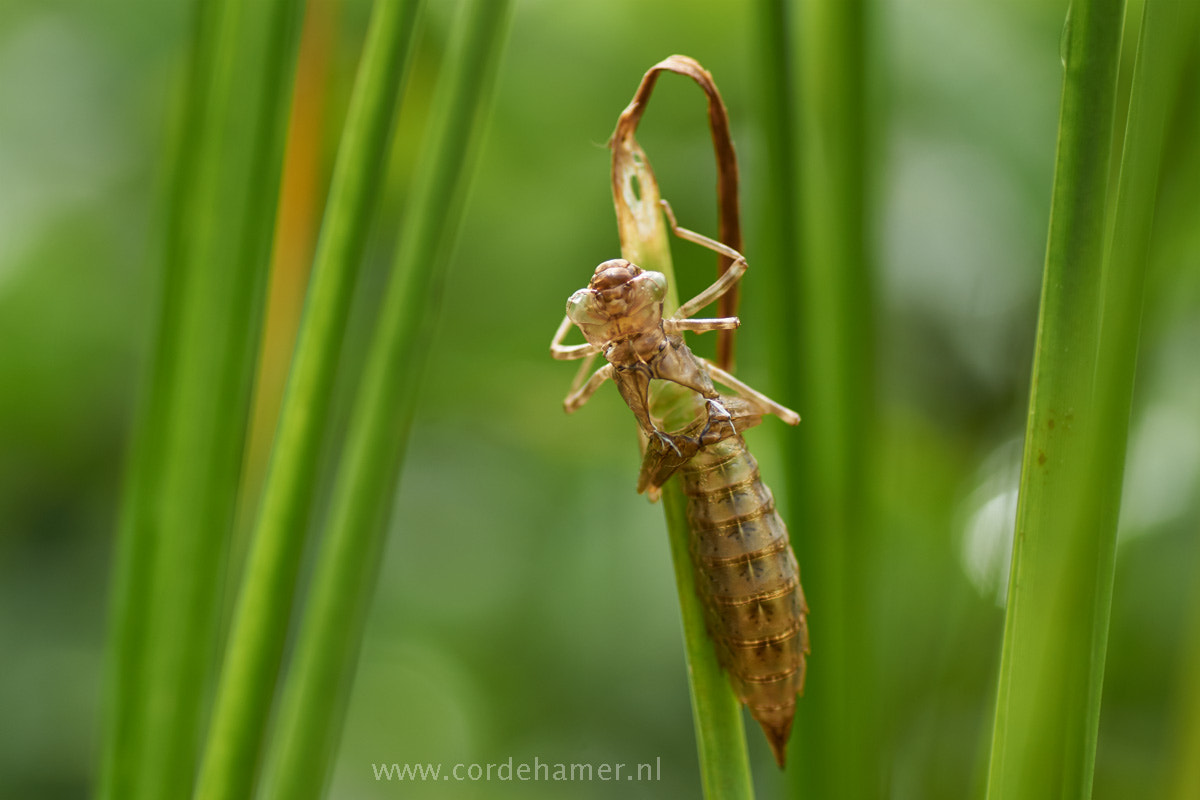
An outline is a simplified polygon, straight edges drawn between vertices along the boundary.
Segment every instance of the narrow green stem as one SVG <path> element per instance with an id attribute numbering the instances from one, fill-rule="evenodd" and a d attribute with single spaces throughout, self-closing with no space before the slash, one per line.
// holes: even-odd
<path id="1" fill-rule="evenodd" d="M 753 791 L 741 707 L 718 661 L 704 621 L 704 609 L 696 590 L 690 547 L 691 533 L 679 477 L 675 476 L 664 486 L 662 495 L 679 601 L 702 784 L 706 799 L 753 798 Z M 660 191 L 646 156 L 634 139 L 632 126 L 620 121 L 611 145 L 614 150 L 612 184 L 623 257 L 645 269 L 661 272 L 667 277 L 668 292 L 662 313 L 669 316 L 680 304 L 671 260 L 669 234 L 660 206 Z M 686 424 L 697 415 L 696 394 L 674 383 L 660 383 L 652 396 L 652 414 L 658 419 Z"/>
<path id="2" fill-rule="evenodd" d="M 293 664 L 283 691 L 277 737 L 268 756 L 264 794 L 292 799 L 320 796 L 328 778 L 386 537 L 388 512 L 405 451 L 428 344 L 429 329 L 439 307 L 446 264 L 463 212 L 467 188 L 479 147 L 495 81 L 509 9 L 506 0 L 476 0 L 460 12 L 443 82 L 439 81 L 429 140 L 433 151 L 419 162 L 409 213 L 402 226 L 394 268 L 370 348 L 335 486 L 329 521 L 325 527 L 310 599 L 298 636 Z"/>
<path id="3" fill-rule="evenodd" d="M 757 103 L 762 121 L 764 161 L 761 177 L 763 186 L 758 213 L 761 230 L 753 264 L 754 273 L 760 285 L 774 287 L 774 291 L 766 292 L 768 323 L 779 335 L 765 338 L 764 345 L 772 367 L 768 393 L 790 407 L 800 407 L 800 377 L 795 349 L 801 340 L 800 319 L 795 307 L 799 297 L 799 259 L 798 212 L 797 125 L 795 110 L 791 24 L 788 0 L 761 0 L 756 4 L 755 37 L 759 59 L 756 84 L 759 88 Z M 797 438 L 784 437 L 789 464 L 798 471 Z"/>
<path id="4" fill-rule="evenodd" d="M 148 670 L 148 639 L 154 565 L 159 544 L 158 501 L 160 493 L 176 365 L 182 358 L 180 322 L 186 272 L 196 264 L 182 255 L 186 199 L 196 188 L 198 138 L 210 109 L 211 94 L 206 81 L 217 47 L 218 2 L 206 2 L 196 6 L 189 73 L 181 96 L 185 99 L 170 160 L 172 174 L 165 213 L 164 262 L 168 268 L 161 270 L 161 295 L 153 355 L 144 389 L 126 476 L 113 574 L 102 760 L 97 795 L 103 800 L 135 796 L 138 765 L 144 763 L 146 709 L 144 686 Z"/>
<path id="5" fill-rule="evenodd" d="M 806 420 L 786 444 L 793 541 L 811 610 L 812 649 L 804 701 L 798 706 L 790 772 L 795 791 L 805 797 L 873 797 L 882 789 L 882 771 L 869 722 L 875 718 L 873 658 L 867 647 L 865 604 L 872 591 L 866 566 L 872 557 L 868 453 L 874 427 L 874 289 L 868 252 L 867 179 L 869 117 L 866 98 L 867 18 L 872 6 L 865 0 L 817 0 L 797 7 L 789 20 L 783 8 L 769 8 L 768 18 L 779 16 L 774 70 L 789 70 L 794 79 L 774 89 L 777 94 L 792 90 L 796 119 L 779 110 L 772 126 L 777 154 L 796 171 L 773 191 L 796 196 L 781 202 L 783 211 L 800 215 L 781 224 L 797 229 L 799 235 L 777 234 L 780 263 L 773 266 L 780 296 L 792 307 L 782 313 L 800 320 L 792 338 L 773 353 L 775 373 L 797 375 L 792 401 Z M 799 276 L 783 272 L 790 266 Z"/>
<path id="6" fill-rule="evenodd" d="M 1181 662 L 1182 668 L 1178 670 L 1173 731 L 1173 742 L 1170 755 L 1172 760 L 1168 781 L 1167 800 L 1193 800 L 1200 795 L 1200 763 L 1194 755 L 1200 751 L 1200 683 L 1194 677 L 1200 673 L 1200 582 L 1193 582 L 1190 593 L 1189 624 L 1187 630 L 1184 656 Z M 1197 549 L 1193 543 L 1192 551 L 1196 553 Z"/>
<path id="7" fill-rule="evenodd" d="M 704 611 L 697 593 L 689 543 L 692 534 L 686 516 L 687 501 L 676 476 L 663 488 L 662 501 L 666 518 L 682 621 L 692 703 L 704 796 L 713 800 L 720 798 L 753 798 L 753 793 L 741 706 L 730 688 L 728 677 L 720 667 L 705 626 Z"/>
<path id="8" fill-rule="evenodd" d="M 1064 37 L 1064 77 L 1055 180 L 1021 483 L 988 785 L 989 798 L 1090 797 L 1112 577 L 1118 499 L 1097 499 L 1119 494 L 1140 296 L 1105 298 L 1108 291 L 1133 279 L 1140 286 L 1140 261 L 1124 260 L 1105 287 L 1106 205 L 1124 5 L 1122 0 L 1073 0 Z M 1101 356 L 1126 360 L 1121 366 L 1100 364 Z"/>
<path id="9" fill-rule="evenodd" d="M 1116 542 L 1139 340 L 1145 280 L 1161 166 L 1164 131 L 1170 105 L 1185 68 L 1185 47 L 1196 36 L 1197 5 L 1189 0 L 1146 0 L 1143 6 L 1123 144 L 1123 151 L 1103 278 L 1101 316 L 1093 394 L 1095 398 L 1094 454 L 1088 458 L 1083 496 L 1102 500 L 1084 504 L 1081 528 L 1098 538 L 1095 578 L 1087 577 L 1094 586 L 1084 760 L 1085 796 L 1091 796 L 1113 589 Z"/>
<path id="10" fill-rule="evenodd" d="M 210 667 L 215 651 L 223 562 L 236 496 L 266 275 L 264 254 L 271 240 L 295 44 L 297 4 L 289 0 L 246 9 L 235 3 L 206 3 L 201 10 L 190 99 L 182 141 L 167 228 L 167 278 L 147 426 L 141 435 L 121 546 L 118 612 L 133 616 L 115 626 L 118 647 L 142 663 L 126 663 L 117 669 L 140 680 L 120 691 L 138 693 L 138 699 L 117 698 L 124 731 L 109 747 L 116 766 L 106 768 L 100 793 L 123 798 L 181 797 L 190 792 Z M 246 14 L 261 14 L 260 25 L 247 24 Z"/>
<path id="11" fill-rule="evenodd" d="M 378 166 L 386 156 L 418 2 L 377 2 L 372 18 L 335 168 L 309 291 L 260 510 L 236 609 L 196 794 L 203 798 L 246 798 L 252 791 L 292 608 L 292 601 L 318 469 L 320 447 L 328 426 L 330 406 L 344 331 L 382 173 Z"/>

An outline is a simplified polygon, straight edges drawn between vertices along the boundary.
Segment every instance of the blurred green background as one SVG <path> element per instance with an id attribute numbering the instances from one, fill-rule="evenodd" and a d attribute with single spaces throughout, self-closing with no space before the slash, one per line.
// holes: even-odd
<path id="1" fill-rule="evenodd" d="M 399 797 L 401 786 L 375 780 L 371 764 L 399 762 L 646 762 L 661 758 L 662 782 L 622 784 L 620 796 L 696 796 L 699 783 L 675 593 L 661 512 L 633 493 L 638 464 L 634 426 L 616 392 L 607 388 L 572 418 L 560 412 L 574 370 L 547 355 L 568 294 L 585 284 L 595 264 L 618 254 L 604 143 L 645 69 L 672 52 L 694 56 L 712 72 L 727 101 L 742 167 L 748 277 L 744 283 L 738 373 L 753 385 L 775 390 L 761 351 L 772 330 L 760 322 L 767 302 L 753 279 L 761 192 L 772 167 L 764 158 L 754 8 L 715 1 L 571 4 L 517 2 L 488 135 L 451 270 L 330 796 Z M 871 628 L 860 632 L 877 656 L 881 779 L 893 799 L 978 796 L 986 768 L 1011 535 L 1049 207 L 1061 75 L 1058 47 L 1066 0 L 968 4 L 944 0 L 891 0 L 872 4 L 870 250 L 878 283 L 878 425 L 873 480 L 861 494 L 881 524 L 869 564 Z M 188 38 L 188 6 L 135 0 L 9 0 L 0 7 L 0 797 L 85 797 L 96 769 L 108 581 L 122 468 L 156 309 L 165 140 Z M 1197 54 L 1167 134 L 1127 469 L 1095 787 L 1096 798 L 1160 797 L 1183 759 L 1181 698 L 1200 680 L 1200 545 L 1200 223 L 1200 89 Z M 363 0 L 312 0 L 301 70 L 254 442 L 247 458 L 247 497 L 259 482 L 289 340 L 368 10 Z M 665 76 L 638 134 L 683 225 L 714 233 L 713 166 L 701 95 L 688 81 Z M 455 4 L 433 2 L 417 46 L 387 190 L 344 359 L 349 376 L 362 352 Z M 618 797 L 610 783 L 407 784 L 404 797 Z M 782 425 L 770 420 L 748 437 L 770 485 Z M 707 281 L 712 260 L 686 245 L 675 249 L 684 292 Z M 759 730 L 747 727 L 759 792 L 769 796 L 779 780 Z M 838 535 L 805 529 L 803 515 L 784 508 L 795 537 Z M 820 609 L 813 609 L 813 659 L 820 659 Z M 777 398 L 805 414 L 804 397 Z"/>

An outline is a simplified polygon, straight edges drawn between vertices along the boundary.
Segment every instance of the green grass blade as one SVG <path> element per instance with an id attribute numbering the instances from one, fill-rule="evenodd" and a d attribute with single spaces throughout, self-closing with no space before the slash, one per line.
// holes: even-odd
<path id="1" fill-rule="evenodd" d="M 385 160 L 418 3 L 376 3 L 332 181 L 329 200 L 314 263 L 314 270 L 262 501 L 228 645 L 196 796 L 206 798 L 244 798 L 251 794 L 289 622 L 295 586 L 319 464 L 319 450 L 326 430 L 341 344 L 382 173 L 377 166 Z"/>
<path id="2" fill-rule="evenodd" d="M 720 667 L 706 629 L 703 607 L 697 594 L 689 545 L 691 533 L 686 517 L 687 502 L 678 479 L 674 478 L 663 487 L 662 502 L 666 518 L 682 621 L 693 713 L 705 798 L 753 798 L 753 793 L 741 705 L 731 690 L 728 677 Z"/>
<path id="3" fill-rule="evenodd" d="M 1200 762 L 1194 755 L 1200 751 L 1200 682 L 1194 678 L 1200 673 L 1200 583 L 1194 583 L 1191 589 L 1188 613 L 1190 623 L 1187 628 L 1185 649 L 1179 670 L 1175 698 L 1176 710 L 1173 728 L 1174 740 L 1170 754 L 1172 762 L 1169 767 L 1167 800 L 1193 800 L 1200 795 Z"/>
<path id="4" fill-rule="evenodd" d="M 185 123 L 168 218 L 166 279 L 153 387 L 131 482 L 132 509 L 126 511 L 118 575 L 118 613 L 136 615 L 115 625 L 121 674 L 138 678 L 137 686 L 124 686 L 141 697 L 115 699 L 123 719 L 102 777 L 101 795 L 124 798 L 185 796 L 190 790 L 209 670 L 214 654 L 223 561 L 237 490 L 266 273 L 264 257 L 271 240 L 297 24 L 294 3 L 255 6 L 252 26 L 240 4 L 211 2 L 201 7 Z M 135 473 L 149 470 L 155 474 L 141 479 Z"/>
<path id="5" fill-rule="evenodd" d="M 387 531 L 386 521 L 407 442 L 427 347 L 429 328 L 439 306 L 446 261 L 462 215 L 471 169 L 478 151 L 498 67 L 509 7 L 503 0 L 477 0 L 459 12 L 455 38 L 448 54 L 446 74 L 438 87 L 429 141 L 434 151 L 419 162 L 409 213 L 402 226 L 394 270 L 371 344 L 335 486 L 331 512 L 323 536 L 309 604 L 305 612 L 281 703 L 278 732 L 267 760 L 264 794 L 292 799 L 320 796 L 328 779 Z"/>
<path id="6" fill-rule="evenodd" d="M 704 621 L 704 609 L 696 590 L 690 548 L 691 530 L 686 518 L 686 502 L 677 475 L 663 487 L 662 498 L 680 606 L 693 715 L 704 796 L 711 799 L 754 797 L 741 707 L 718 661 Z M 668 316 L 680 305 L 670 253 L 669 232 L 659 205 L 660 191 L 645 154 L 629 132 L 628 141 L 614 134 L 613 186 L 622 256 L 642 268 L 661 272 L 667 277 L 668 293 L 664 303 L 664 316 Z M 660 382 L 651 397 L 653 415 L 665 421 L 678 420 L 684 425 L 697 415 L 696 394 L 676 384 Z"/>
<path id="7" fill-rule="evenodd" d="M 756 3 L 755 36 L 759 58 L 756 77 L 759 93 L 756 100 L 762 122 L 765 168 L 762 173 L 763 188 L 758 210 L 761 233 L 753 266 L 756 281 L 775 290 L 768 293 L 767 322 L 778 335 L 766 337 L 764 343 L 772 368 L 767 393 L 790 407 L 800 407 L 800 374 L 796 367 L 795 347 L 801 339 L 800 322 L 795 305 L 800 296 L 798 266 L 800 257 L 798 236 L 797 137 L 793 76 L 794 62 L 789 3 L 785 0 L 760 0 Z M 789 461 L 796 470 L 798 439 L 783 437 Z"/>
<path id="8" fill-rule="evenodd" d="M 1010 587 L 988 782 L 989 798 L 1089 797 L 1112 576 L 1117 500 L 1095 492 L 1115 478 L 1119 494 L 1121 463 L 1093 467 L 1095 458 L 1120 458 L 1104 440 L 1123 442 L 1128 413 L 1127 398 L 1119 432 L 1105 431 L 1099 401 L 1110 405 L 1110 418 L 1120 403 L 1108 394 L 1131 389 L 1096 384 L 1102 334 L 1107 196 L 1124 3 L 1120 0 L 1074 0 L 1063 39 L 1065 67 L 1052 209 L 1019 498 Z M 1105 377 L 1131 383 L 1132 363 Z M 1141 292 L 1125 311 L 1136 324 Z"/>
<path id="9" fill-rule="evenodd" d="M 169 267 L 161 271 L 161 293 L 153 355 L 143 393 L 126 476 L 113 571 L 109 645 L 107 653 L 103 750 L 97 796 L 105 800 L 135 796 L 138 765 L 144 762 L 146 712 L 144 706 L 152 580 L 160 526 L 157 520 L 175 366 L 181 359 L 180 311 L 186 271 L 196 265 L 181 254 L 187 196 L 195 190 L 198 138 L 209 110 L 210 93 L 204 90 L 217 45 L 216 26 L 218 3 L 208 2 L 196 5 L 189 71 L 181 96 L 185 98 L 173 151 L 169 195 L 164 215 L 164 263 Z"/>
<path id="10" fill-rule="evenodd" d="M 1088 797 L 1091 793 L 1099 726 L 1102 686 L 1113 591 L 1115 551 L 1139 339 L 1145 279 L 1162 157 L 1164 132 L 1170 105 L 1186 66 L 1186 46 L 1195 40 L 1198 6 L 1190 0 L 1146 0 L 1143 6 L 1108 253 L 1105 267 L 1095 383 L 1095 455 L 1090 458 L 1085 495 L 1101 501 L 1084 504 L 1082 530 L 1094 531 L 1099 541 L 1094 600 L 1084 775 Z"/>
<path id="11" fill-rule="evenodd" d="M 811 612 L 812 647 L 804 699 L 798 704 L 788 774 L 799 797 L 869 797 L 879 794 L 881 769 L 867 723 L 875 708 L 871 698 L 873 660 L 863 643 L 870 554 L 868 447 L 873 432 L 874 328 L 873 278 L 865 244 L 869 238 L 866 205 L 869 119 L 866 97 L 866 21 L 872 6 L 862 0 L 818 0 L 797 7 L 763 0 L 759 21 L 770 43 L 763 63 L 766 130 L 773 176 L 764 199 L 774 263 L 759 265 L 774 287 L 773 323 L 787 334 L 771 344 L 772 373 L 782 381 L 782 399 L 800 411 L 806 421 L 783 441 L 793 542 Z"/>

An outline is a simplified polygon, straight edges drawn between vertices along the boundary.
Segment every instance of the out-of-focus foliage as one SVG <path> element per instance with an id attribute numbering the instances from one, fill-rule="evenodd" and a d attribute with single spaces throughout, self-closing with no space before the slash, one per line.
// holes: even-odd
<path id="1" fill-rule="evenodd" d="M 714 74 L 728 105 L 742 165 L 749 272 L 744 287 L 738 370 L 751 384 L 764 383 L 762 296 L 754 281 L 756 218 L 765 177 L 750 9 L 717 1 L 569 4 L 526 0 L 516 5 L 489 133 L 450 276 L 351 707 L 331 796 L 392 797 L 399 788 L 375 780 L 372 763 L 643 762 L 661 758 L 662 782 L 622 785 L 621 796 L 695 795 L 699 783 L 670 561 L 660 512 L 635 495 L 636 438 L 628 410 L 608 387 L 572 418 L 559 411 L 573 370 L 548 358 L 547 346 L 567 298 L 617 246 L 604 143 L 645 68 L 674 51 L 695 56 Z M 895 0 L 871 5 L 871 85 L 877 123 L 870 198 L 880 287 L 877 476 L 862 496 L 878 504 L 880 550 L 859 567 L 872 576 L 868 636 L 879 659 L 880 778 L 890 798 L 962 798 L 982 789 L 1003 619 L 1002 607 L 1046 232 L 1060 84 L 1059 38 L 1066 2 L 991 5 Z M 165 130 L 184 57 L 187 8 L 138 0 L 10 0 L 0 7 L 0 710 L 0 797 L 81 797 L 95 773 L 107 582 L 121 469 L 153 318 Z M 1200 518 L 1200 227 L 1200 109 L 1183 101 L 1169 124 L 1147 292 L 1095 782 L 1097 799 L 1163 795 L 1175 764 L 1180 698 L 1194 677 L 1182 660 L 1200 603 L 1195 584 Z M 712 232 L 714 175 L 702 98 L 692 85 L 665 77 L 638 134 L 683 225 Z M 387 195 L 359 300 L 363 319 L 375 304 L 454 3 L 434 3 L 413 64 Z M 364 2 L 326 5 L 330 52 L 318 175 L 327 175 L 366 18 Z M 562 784 L 499 782 L 471 784 L 472 796 L 562 797 Z M 708 280 L 711 258 L 686 244 L 675 249 L 684 294 Z M 768 422 L 750 438 L 771 484 L 781 427 Z M 750 737 L 760 793 L 767 797 L 776 781 L 765 744 Z M 354 374 L 369 325 L 357 323 L 345 350 L 345 372 Z M 598 781 L 570 785 L 572 796 L 617 797 L 616 787 Z M 411 796 L 460 797 L 461 784 L 422 785 Z M 837 536 L 788 513 L 794 536 Z M 813 660 L 821 657 L 821 611 L 812 609 Z M 1180 96 L 1196 97 L 1195 70 Z M 804 414 L 805 398 L 779 398 Z"/>

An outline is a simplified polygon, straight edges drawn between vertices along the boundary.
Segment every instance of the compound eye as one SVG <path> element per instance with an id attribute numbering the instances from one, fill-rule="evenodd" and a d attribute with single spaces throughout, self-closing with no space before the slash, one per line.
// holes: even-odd
<path id="1" fill-rule="evenodd" d="M 642 279 L 645 283 L 647 291 L 655 302 L 662 302 L 665 298 L 667 290 L 667 281 L 666 277 L 663 273 L 654 271 L 643 271 L 642 275 Z"/>
<path id="2" fill-rule="evenodd" d="M 661 273 L 647 270 L 642 272 L 638 277 L 631 282 L 628 296 L 631 305 L 639 308 L 662 303 L 666 296 L 667 284 L 666 277 Z"/>
<path id="3" fill-rule="evenodd" d="M 577 324 L 593 324 L 604 321 L 606 315 L 600 313 L 597 307 L 599 299 L 593 290 L 584 288 L 577 291 L 568 299 L 566 306 L 566 315 Z"/>

